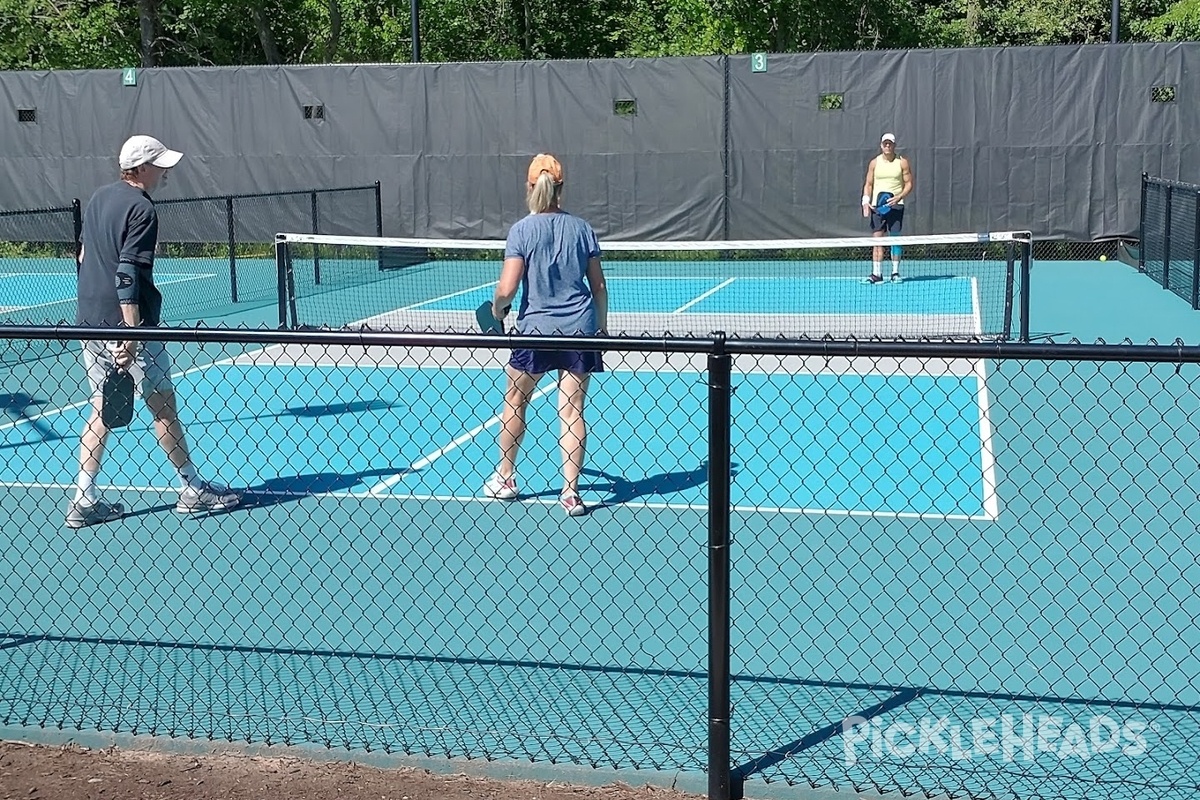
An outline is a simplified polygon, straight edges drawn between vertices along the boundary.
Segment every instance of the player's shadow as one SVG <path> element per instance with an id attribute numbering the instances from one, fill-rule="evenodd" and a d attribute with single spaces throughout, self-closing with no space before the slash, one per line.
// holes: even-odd
<path id="1" fill-rule="evenodd" d="M 907 276 L 902 277 L 901 284 L 935 281 L 941 281 L 950 280 L 960 276 L 949 274 L 943 275 L 931 275 Z"/>
<path id="2" fill-rule="evenodd" d="M 594 508 L 620 505 L 646 498 L 656 497 L 662 502 L 668 502 L 670 495 L 703 486 L 708 482 L 709 463 L 705 459 L 694 469 L 658 473 L 632 479 L 625 476 L 585 467 L 582 471 L 583 475 L 600 479 L 580 482 L 580 489 L 584 492 L 592 492 L 598 494 L 608 493 L 603 501 L 593 504 Z M 555 489 L 534 494 L 535 497 L 558 497 L 559 491 Z M 731 479 L 738 475 L 738 465 L 731 462 Z"/>
<path id="3" fill-rule="evenodd" d="M 354 473 L 316 473 L 275 477 L 249 487 L 241 488 L 242 502 L 230 511 L 218 512 L 212 516 L 238 513 L 249 509 L 270 507 L 293 502 L 312 496 L 343 491 L 368 488 L 379 479 L 395 475 L 403 475 L 412 471 L 406 468 L 387 468 Z M 167 499 L 160 504 L 125 513 L 126 518 L 145 516 L 172 510 L 175 504 L 173 490 L 163 492 Z"/>
<path id="4" fill-rule="evenodd" d="M 291 416 L 301 418 L 315 418 L 334 415 L 351 414 L 383 410 L 393 407 L 392 403 L 376 399 L 361 401 L 333 403 L 329 404 L 288 407 L 274 416 Z"/>
<path id="5" fill-rule="evenodd" d="M 407 468 L 388 468 L 369 470 L 353 473 L 316 473 L 275 477 L 244 489 L 241 509 L 268 507 L 296 501 L 311 496 L 353 490 L 364 490 L 381 479 L 393 476 L 403 476 L 412 471 Z"/>
<path id="6" fill-rule="evenodd" d="M 46 405 L 47 401 L 35 398 L 27 394 L 18 392 L 14 393 L 0 394 L 0 408 L 7 417 L 17 423 L 27 423 L 38 435 L 43 442 L 57 441 L 63 438 L 55 432 L 51 426 L 43 420 L 34 418 L 38 412 L 38 407 Z M 24 446 L 29 442 L 17 442 L 0 445 L 0 449 L 8 449 Z"/>

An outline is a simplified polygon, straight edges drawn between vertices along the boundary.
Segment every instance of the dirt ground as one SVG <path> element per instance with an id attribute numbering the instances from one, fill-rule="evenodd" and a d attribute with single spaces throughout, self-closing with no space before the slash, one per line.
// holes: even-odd
<path id="1" fill-rule="evenodd" d="M 0 800 L 226 800 L 290 798 L 297 800 L 367 799 L 378 800 L 699 800 L 704 796 L 653 786 L 635 787 L 620 783 L 598 786 L 524 780 L 506 781 L 463 774 L 437 774 L 424 769 L 408 767 L 383 769 L 350 762 L 333 762 L 233 754 L 191 755 L 106 748 L 98 749 L 76 746 L 52 746 L 0 741 Z"/>

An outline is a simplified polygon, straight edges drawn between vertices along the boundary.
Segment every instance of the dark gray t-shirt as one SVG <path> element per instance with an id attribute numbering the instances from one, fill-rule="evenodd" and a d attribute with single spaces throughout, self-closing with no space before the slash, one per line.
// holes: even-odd
<path id="1" fill-rule="evenodd" d="M 522 334 L 561 335 L 590 335 L 598 332 L 598 322 L 587 273 L 588 259 L 602 255 L 593 229 L 585 220 L 560 210 L 554 213 L 530 214 L 513 224 L 506 239 L 505 258 L 521 257 L 525 264 L 517 331 Z"/>
<path id="2" fill-rule="evenodd" d="M 158 233 L 158 220 L 153 201 L 147 193 L 123 181 L 100 187 L 92 196 L 83 214 L 82 239 L 85 255 L 79 269 L 77 324 L 100 326 L 122 324 L 121 303 L 137 303 L 143 326 L 158 326 L 161 322 L 161 294 L 154 284 L 152 272 Z"/>

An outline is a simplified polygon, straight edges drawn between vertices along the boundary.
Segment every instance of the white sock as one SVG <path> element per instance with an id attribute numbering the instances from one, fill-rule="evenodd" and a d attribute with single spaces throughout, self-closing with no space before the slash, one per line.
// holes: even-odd
<path id="1" fill-rule="evenodd" d="M 81 469 L 78 474 L 77 481 L 77 489 L 74 500 L 77 503 L 84 500 L 89 504 L 93 504 L 98 501 L 98 496 L 95 486 L 97 475 L 96 473 L 90 473 Z"/>
<path id="2" fill-rule="evenodd" d="M 882 266 L 880 261 L 874 261 L 873 264 L 873 275 L 878 277 L 882 277 Z"/>
<path id="3" fill-rule="evenodd" d="M 178 468 L 178 472 L 181 484 L 181 488 L 198 487 L 200 483 L 198 474 L 193 464 L 189 461 L 188 463 Z"/>
<path id="4" fill-rule="evenodd" d="M 892 262 L 892 274 L 900 274 L 900 263 L 897 259 Z"/>

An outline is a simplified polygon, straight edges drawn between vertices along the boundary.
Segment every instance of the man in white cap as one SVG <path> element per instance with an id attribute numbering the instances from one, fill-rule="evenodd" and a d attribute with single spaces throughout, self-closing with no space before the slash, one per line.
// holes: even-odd
<path id="1" fill-rule="evenodd" d="M 97 189 L 84 212 L 79 261 L 77 324 L 82 326 L 153 327 L 161 324 L 162 298 L 152 279 L 159 220 L 150 193 L 165 182 L 167 173 L 183 156 L 151 136 L 137 135 L 127 139 L 119 154 L 120 180 Z M 122 504 L 106 502 L 97 495 L 96 483 L 109 431 L 101 418 L 102 386 L 112 367 L 129 371 L 153 416 L 158 442 L 178 472 L 181 487 L 176 512 L 190 514 L 227 510 L 241 503 L 239 495 L 200 479 L 193 465 L 178 416 L 171 374 L 173 366 L 162 342 L 115 341 L 111 342 L 87 341 L 83 343 L 83 361 L 92 393 L 92 411 L 82 434 L 77 488 L 68 508 L 66 526 L 76 528 L 112 521 L 125 514 Z"/>
<path id="2" fill-rule="evenodd" d="M 912 192 L 913 178 L 908 159 L 896 153 L 896 136 L 886 132 L 881 139 L 881 153 L 869 162 L 865 179 L 862 200 L 864 216 L 869 217 L 871 230 L 876 237 L 899 235 L 902 229 L 904 213 L 904 198 Z M 871 275 L 866 279 L 869 284 L 883 282 L 882 269 L 884 246 L 873 247 L 873 267 Z M 901 248 L 894 245 L 891 249 L 892 261 L 891 281 L 900 281 Z"/>

